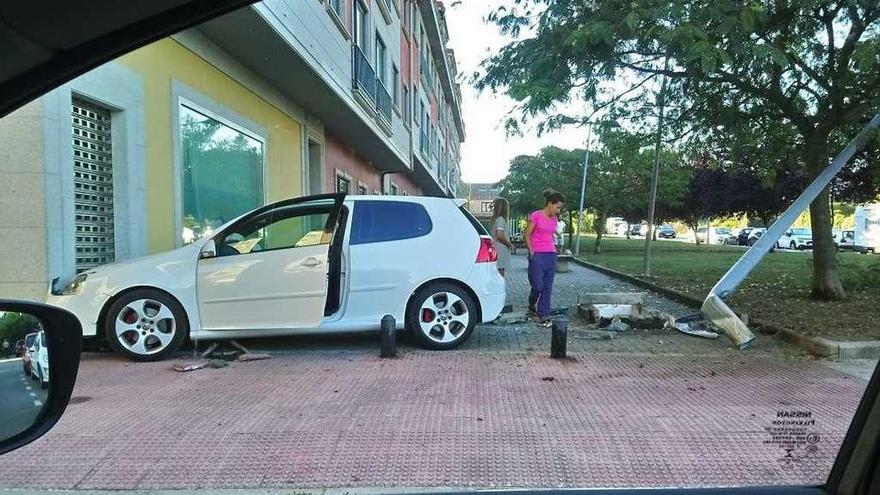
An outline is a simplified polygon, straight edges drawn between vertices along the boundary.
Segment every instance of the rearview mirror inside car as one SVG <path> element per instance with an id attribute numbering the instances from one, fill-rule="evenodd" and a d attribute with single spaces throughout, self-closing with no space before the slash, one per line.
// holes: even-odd
<path id="1" fill-rule="evenodd" d="M 0 418 L 0 454 L 16 449 L 33 441 L 47 432 L 58 420 L 66 407 L 75 382 L 80 356 L 82 329 L 78 320 L 70 312 L 42 304 L 0 300 L 0 398 Z"/>

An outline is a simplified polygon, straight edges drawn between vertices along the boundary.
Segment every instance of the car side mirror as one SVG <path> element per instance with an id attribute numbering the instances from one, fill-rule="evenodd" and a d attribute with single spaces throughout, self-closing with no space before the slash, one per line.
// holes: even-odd
<path id="1" fill-rule="evenodd" d="M 46 353 L 43 357 L 33 356 L 30 363 L 25 363 L 22 357 L 0 361 L 0 384 L 3 388 L 4 400 L 0 402 L 0 417 L 4 418 L 0 425 L 0 454 L 14 450 L 36 440 L 50 430 L 62 415 L 69 401 L 75 382 L 79 364 L 82 338 L 82 328 L 76 317 L 67 311 L 44 304 L 0 299 L 0 333 L 16 339 L 22 339 L 35 328 L 42 328 L 45 344 L 37 351 L 36 347 L 30 347 L 29 352 Z M 23 387 L 18 374 L 24 374 L 26 383 L 37 384 L 32 387 Z"/>
<path id="2" fill-rule="evenodd" d="M 206 242 L 202 247 L 199 255 L 199 259 L 204 259 L 216 257 L 216 246 L 215 241 L 212 239 Z"/>

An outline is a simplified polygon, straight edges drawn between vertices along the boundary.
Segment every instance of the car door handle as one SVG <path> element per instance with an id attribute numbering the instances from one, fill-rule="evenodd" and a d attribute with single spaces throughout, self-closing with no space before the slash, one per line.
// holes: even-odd
<path id="1" fill-rule="evenodd" d="M 308 267 L 313 267 L 318 266 L 322 263 L 321 262 L 318 258 L 314 257 L 308 257 L 303 260 L 302 265 Z"/>

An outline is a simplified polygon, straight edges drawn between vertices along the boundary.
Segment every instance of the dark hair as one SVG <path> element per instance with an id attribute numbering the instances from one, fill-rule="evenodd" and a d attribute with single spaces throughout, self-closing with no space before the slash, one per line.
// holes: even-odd
<path id="1" fill-rule="evenodd" d="M 564 203 L 565 199 L 563 195 L 559 192 L 552 189 L 548 189 L 543 192 L 547 204 L 554 203 Z"/>

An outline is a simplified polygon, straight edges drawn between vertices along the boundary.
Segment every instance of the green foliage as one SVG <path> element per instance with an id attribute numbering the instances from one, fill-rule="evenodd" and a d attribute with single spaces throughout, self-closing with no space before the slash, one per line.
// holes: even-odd
<path id="1" fill-rule="evenodd" d="M 27 314 L 12 312 L 0 313 L 0 343 L 4 340 L 8 340 L 10 345 L 14 345 L 19 340 L 24 338 L 26 334 L 33 332 L 37 324 L 37 320 L 32 316 Z"/>

